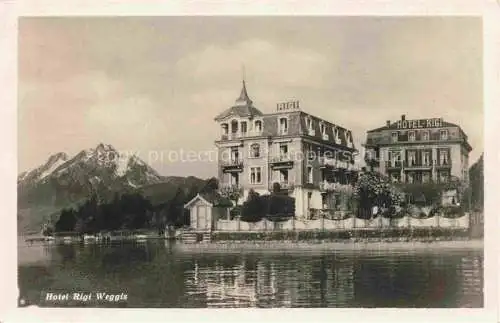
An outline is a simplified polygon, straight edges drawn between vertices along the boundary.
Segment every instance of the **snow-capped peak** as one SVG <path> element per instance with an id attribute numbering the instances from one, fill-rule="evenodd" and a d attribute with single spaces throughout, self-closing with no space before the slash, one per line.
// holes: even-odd
<path id="1" fill-rule="evenodd" d="M 38 183 L 45 182 L 49 179 L 54 179 L 58 183 L 60 178 L 66 183 L 70 183 L 76 181 L 83 183 L 88 183 L 91 177 L 97 180 L 104 180 L 103 185 L 109 184 L 113 182 L 122 183 L 128 186 L 136 187 L 142 185 L 161 181 L 162 177 L 157 172 L 138 157 L 138 156 L 125 153 L 120 154 L 113 146 L 100 143 L 97 147 L 89 149 L 83 150 L 71 159 L 64 153 L 59 153 L 51 156 L 45 164 L 34 170 L 27 173 L 23 173 L 18 176 L 18 183 L 22 185 L 29 183 L 30 186 Z"/>

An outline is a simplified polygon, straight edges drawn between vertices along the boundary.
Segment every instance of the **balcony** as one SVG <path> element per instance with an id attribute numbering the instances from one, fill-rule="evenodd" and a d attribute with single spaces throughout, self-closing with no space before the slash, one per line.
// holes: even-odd
<path id="1" fill-rule="evenodd" d="M 387 170 L 394 169 L 402 169 L 403 165 L 403 162 L 401 161 L 395 160 L 397 161 L 386 161 L 385 165 Z"/>
<path id="2" fill-rule="evenodd" d="M 222 160 L 221 165 L 223 172 L 227 173 L 234 172 L 242 172 L 243 170 L 243 161 L 239 159 L 231 159 L 233 160 L 223 161 Z"/>
<path id="3" fill-rule="evenodd" d="M 322 135 L 322 139 L 326 141 L 330 140 L 329 139 L 329 135 L 325 133 L 323 134 Z"/>
<path id="4" fill-rule="evenodd" d="M 290 155 L 288 154 L 282 154 L 282 155 L 271 157 L 269 160 L 272 169 L 283 169 L 292 168 L 293 166 L 293 161 Z"/>
<path id="5" fill-rule="evenodd" d="M 288 128 L 280 128 L 278 131 L 278 135 L 288 135 Z"/>
<path id="6" fill-rule="evenodd" d="M 254 137 L 262 136 L 263 135 L 263 131 L 261 130 L 254 130 L 252 131 L 244 132 L 240 132 L 224 134 L 221 135 L 221 140 L 239 140 L 243 138 Z"/>
<path id="7" fill-rule="evenodd" d="M 337 160 L 332 158 L 323 157 L 319 157 L 319 161 L 320 167 L 324 168 L 325 167 L 330 167 L 334 168 L 337 167 Z"/>
<path id="8" fill-rule="evenodd" d="M 441 160 L 435 161 L 435 167 L 441 169 L 448 169 L 452 167 L 452 165 L 451 160 L 447 159 L 449 160 L 439 161 Z"/>
<path id="9" fill-rule="evenodd" d="M 279 184 L 280 186 L 280 190 L 283 191 L 289 191 L 293 190 L 294 184 L 288 181 L 275 181 L 271 180 L 269 184 L 269 190 L 273 192 L 275 183 Z"/>
<path id="10" fill-rule="evenodd" d="M 319 185 L 320 191 L 323 192 L 332 192 L 339 188 L 339 185 L 341 185 L 337 183 L 333 183 L 326 181 L 321 181 Z"/>
<path id="11" fill-rule="evenodd" d="M 314 129 L 308 129 L 307 132 L 308 135 L 311 136 L 315 136 L 315 134 L 316 134 Z"/>
<path id="12" fill-rule="evenodd" d="M 428 160 L 430 161 L 405 161 L 404 164 L 404 168 L 409 170 L 426 169 L 431 169 L 433 164 L 432 161 Z"/>

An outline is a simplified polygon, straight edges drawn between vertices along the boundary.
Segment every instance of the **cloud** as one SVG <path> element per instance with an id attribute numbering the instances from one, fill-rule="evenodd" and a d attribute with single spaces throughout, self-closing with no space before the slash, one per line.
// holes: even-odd
<path id="1" fill-rule="evenodd" d="M 248 79 L 253 79 L 265 86 L 283 87 L 290 86 L 295 87 L 312 88 L 323 85 L 322 71 L 332 63 L 321 54 L 306 48 L 282 47 L 262 39 L 250 39 L 228 46 L 211 45 L 197 52 L 192 53 L 176 63 L 178 74 L 193 78 L 197 83 L 208 84 L 216 81 L 221 83 L 232 80 L 236 77 L 241 77 L 241 69 L 244 64 Z M 258 81 L 254 76 L 259 75 Z M 267 75 L 274 77 L 265 77 Z"/>

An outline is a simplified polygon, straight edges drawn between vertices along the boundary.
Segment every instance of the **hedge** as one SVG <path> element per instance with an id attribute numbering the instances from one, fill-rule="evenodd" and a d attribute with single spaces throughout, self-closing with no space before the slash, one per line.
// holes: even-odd
<path id="1" fill-rule="evenodd" d="M 212 233 L 212 241 L 300 241 L 323 240 L 377 239 L 393 238 L 411 240 L 420 239 L 439 238 L 443 239 L 464 238 L 469 237 L 468 230 L 460 229 L 435 228 L 429 229 L 417 228 L 413 229 L 409 228 L 392 228 L 384 230 L 362 230 L 330 231 L 315 230 L 307 231 L 281 231 L 259 232 L 216 232 Z"/>

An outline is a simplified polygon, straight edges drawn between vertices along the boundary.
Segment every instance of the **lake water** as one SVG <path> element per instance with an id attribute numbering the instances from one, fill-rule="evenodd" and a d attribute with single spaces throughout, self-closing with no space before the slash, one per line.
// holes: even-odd
<path id="1" fill-rule="evenodd" d="M 188 252 L 177 245 L 162 242 L 157 242 L 104 245 L 19 245 L 19 285 L 21 298 L 25 304 L 37 304 L 43 306 L 157 307 L 211 308 L 228 307 L 459 307 L 483 307 L 483 253 L 479 250 L 448 250 L 437 251 L 409 250 L 397 252 L 390 251 L 266 252 L 248 252 L 227 254 L 202 252 Z M 47 292 L 56 293 L 84 293 L 107 292 L 111 294 L 126 294 L 128 298 L 117 303 L 103 302 L 69 302 L 51 303 L 44 300 Z"/>

